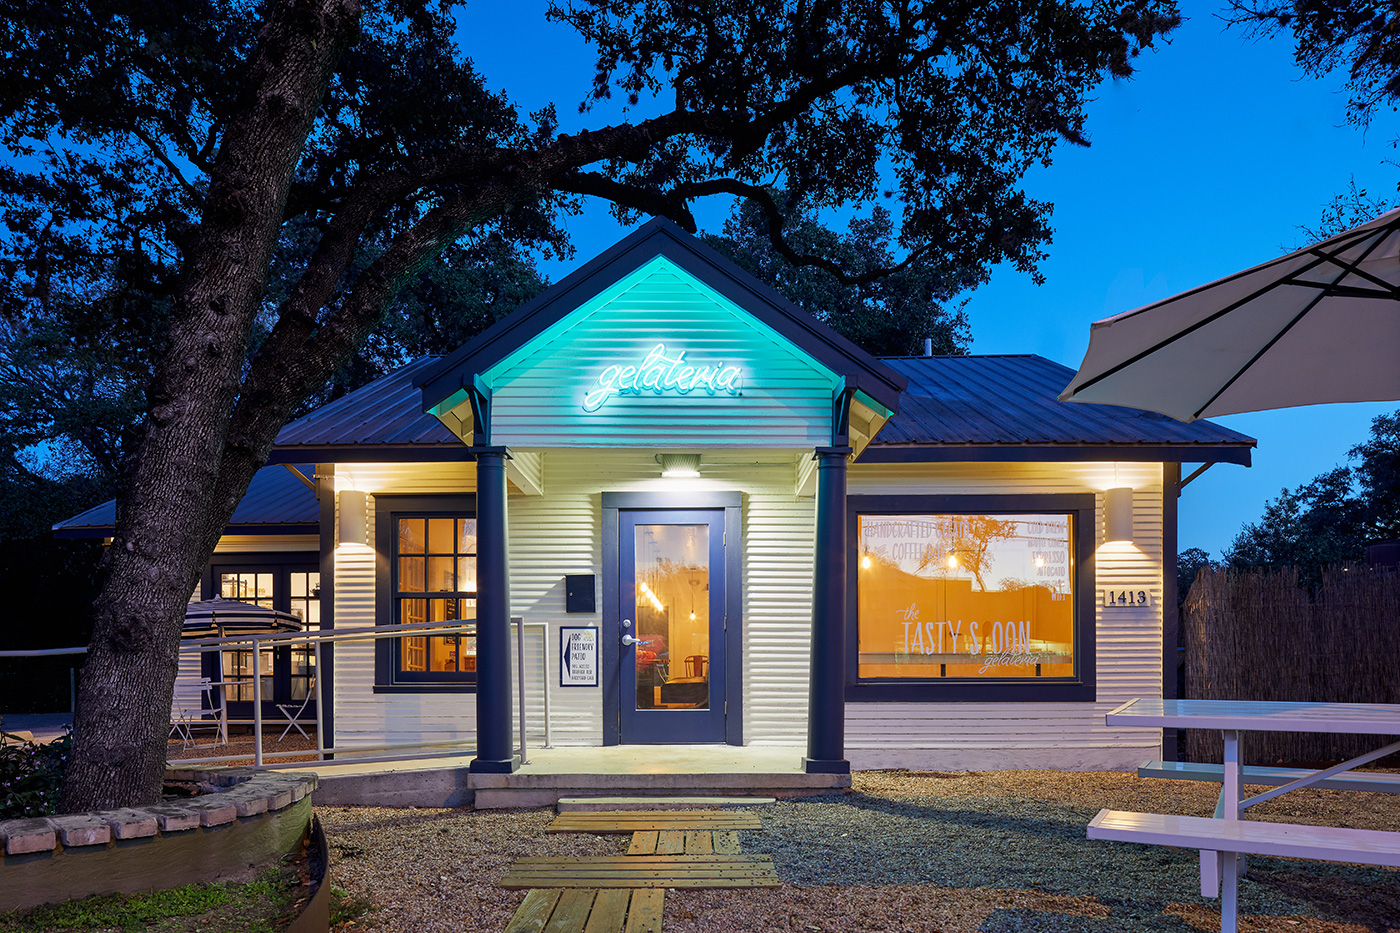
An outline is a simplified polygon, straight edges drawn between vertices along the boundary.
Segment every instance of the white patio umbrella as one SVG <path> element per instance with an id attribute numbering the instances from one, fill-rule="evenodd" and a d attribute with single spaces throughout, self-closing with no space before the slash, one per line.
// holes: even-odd
<path id="1" fill-rule="evenodd" d="M 1184 421 L 1235 413 L 1342 401 L 1388 401 L 1400 399 L 1400 209 L 1331 238 L 1159 302 L 1094 323 L 1084 362 L 1059 399 L 1149 409 Z"/>

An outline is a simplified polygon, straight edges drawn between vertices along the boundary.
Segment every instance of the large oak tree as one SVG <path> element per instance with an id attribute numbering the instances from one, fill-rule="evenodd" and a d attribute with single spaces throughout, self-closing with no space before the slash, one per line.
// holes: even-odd
<path id="1" fill-rule="evenodd" d="M 764 0 L 592 0 L 552 10 L 597 49 L 593 86 L 559 93 L 597 102 L 619 93 L 633 108 L 631 121 L 562 134 L 550 109 L 523 117 L 504 96 L 489 93 L 453 40 L 456 10 L 423 0 L 264 0 L 12 0 L 0 30 L 0 126 L 13 158 L 1 178 L 12 268 L 41 290 L 56 270 L 94 262 L 133 238 L 156 244 L 179 272 L 160 301 L 164 317 L 134 451 L 128 459 L 76 717 L 74 753 L 62 791 L 62 810 L 147 804 L 158 796 L 183 605 L 252 475 L 265 462 L 278 429 L 363 343 L 402 284 L 451 244 L 487 234 L 563 250 L 553 219 L 586 196 L 610 201 L 623 219 L 662 214 L 693 230 L 693 200 L 716 193 L 749 200 L 782 218 L 768 191 L 780 189 L 811 207 L 895 204 L 903 260 L 972 276 L 1001 261 L 1031 271 L 1048 239 L 1048 208 L 1020 190 L 1020 177 L 1064 140 L 1083 144 L 1085 98 L 1104 77 L 1128 77 L 1134 56 L 1179 21 L 1171 0 L 984 0 L 980 2 Z M 292 224 L 315 240 L 287 287 L 270 289 L 270 270 Z M 776 249 L 796 265 L 831 263 L 790 246 L 778 221 L 768 226 Z M 888 269 L 835 270 L 850 280 L 871 280 Z M 259 319 L 268 324 L 250 357 Z"/>

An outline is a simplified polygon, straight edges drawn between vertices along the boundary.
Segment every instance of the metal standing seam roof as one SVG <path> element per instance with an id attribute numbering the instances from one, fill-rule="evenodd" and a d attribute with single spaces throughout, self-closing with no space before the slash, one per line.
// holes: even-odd
<path id="1" fill-rule="evenodd" d="M 1253 438 L 1209 422 L 1184 423 L 1154 412 L 1118 406 L 1060 402 L 1057 398 L 1075 371 L 1036 354 L 886 358 L 884 362 L 909 380 L 898 412 L 871 443 L 871 449 L 932 445 L 1087 446 L 1199 447 L 1204 448 L 1237 447 L 1246 450 L 1254 445 Z"/>
<path id="2" fill-rule="evenodd" d="M 288 448 L 334 448 L 372 446 L 424 446 L 447 445 L 461 449 L 462 443 L 438 419 L 424 412 L 421 394 L 415 382 L 422 373 L 439 362 L 440 357 L 424 356 L 383 377 L 345 395 L 286 425 L 276 438 L 275 447 L 281 449 L 281 460 L 285 460 Z"/>
<path id="3" fill-rule="evenodd" d="M 1207 421 L 1184 423 L 1153 412 L 1116 406 L 1061 402 L 1056 398 L 1073 375 L 1073 370 L 1037 355 L 991 355 L 987 356 L 883 358 L 882 362 L 909 381 L 898 411 L 865 451 L 862 461 L 878 461 L 884 453 L 932 451 L 947 447 L 991 449 L 1098 449 L 1106 456 L 1139 448 L 1156 452 L 1169 447 L 1186 462 L 1195 448 L 1204 459 L 1233 459 L 1247 464 L 1252 438 Z M 392 461 L 417 449 L 445 448 L 463 453 L 466 447 L 433 416 L 422 411 L 422 399 L 414 380 L 439 361 L 425 356 L 287 425 L 278 436 L 274 462 L 290 462 L 313 452 L 378 451 L 377 458 Z M 228 527 L 315 526 L 319 518 L 314 492 L 279 464 L 258 471 Z M 115 519 L 115 503 L 110 501 L 53 526 L 59 537 L 88 537 L 109 534 Z M 309 478 L 315 467 L 304 463 L 297 468 Z"/>
<path id="4" fill-rule="evenodd" d="M 227 526 L 227 533 L 315 532 L 319 525 L 319 508 L 314 491 L 282 465 L 262 468 L 256 473 Z M 111 534 L 115 521 L 115 500 L 109 500 L 78 515 L 55 524 L 52 529 L 57 537 L 104 537 Z M 294 467 L 309 479 L 314 475 L 315 464 L 301 464 Z"/>
<path id="5" fill-rule="evenodd" d="M 900 408 L 870 445 L 872 450 L 912 446 L 1029 446 L 1251 447 L 1253 439 L 1210 422 L 1184 423 L 1156 413 L 1118 406 L 1060 402 L 1056 397 L 1073 376 L 1073 370 L 1040 356 L 1029 354 L 884 358 L 880 361 L 909 381 L 900 401 Z M 287 425 L 277 437 L 277 462 L 325 448 L 442 447 L 461 452 L 465 446 L 438 419 L 422 410 L 422 398 L 414 382 L 438 363 L 438 357 L 423 357 Z"/>

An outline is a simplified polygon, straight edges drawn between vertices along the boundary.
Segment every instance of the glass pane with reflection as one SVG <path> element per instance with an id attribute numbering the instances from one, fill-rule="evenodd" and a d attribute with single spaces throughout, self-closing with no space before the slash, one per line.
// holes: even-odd
<path id="1" fill-rule="evenodd" d="M 639 642 L 635 647 L 637 709 L 709 709 L 709 639 L 709 525 L 640 524 L 635 527 L 635 632 Z"/>

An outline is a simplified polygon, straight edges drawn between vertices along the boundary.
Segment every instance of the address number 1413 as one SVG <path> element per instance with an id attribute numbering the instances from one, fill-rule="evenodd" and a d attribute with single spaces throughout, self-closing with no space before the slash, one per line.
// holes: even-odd
<path id="1" fill-rule="evenodd" d="M 1134 591 L 1126 590 L 1102 590 L 1103 606 L 1110 607 L 1144 606 L 1149 605 L 1149 596 L 1147 591 L 1143 590 Z"/>

